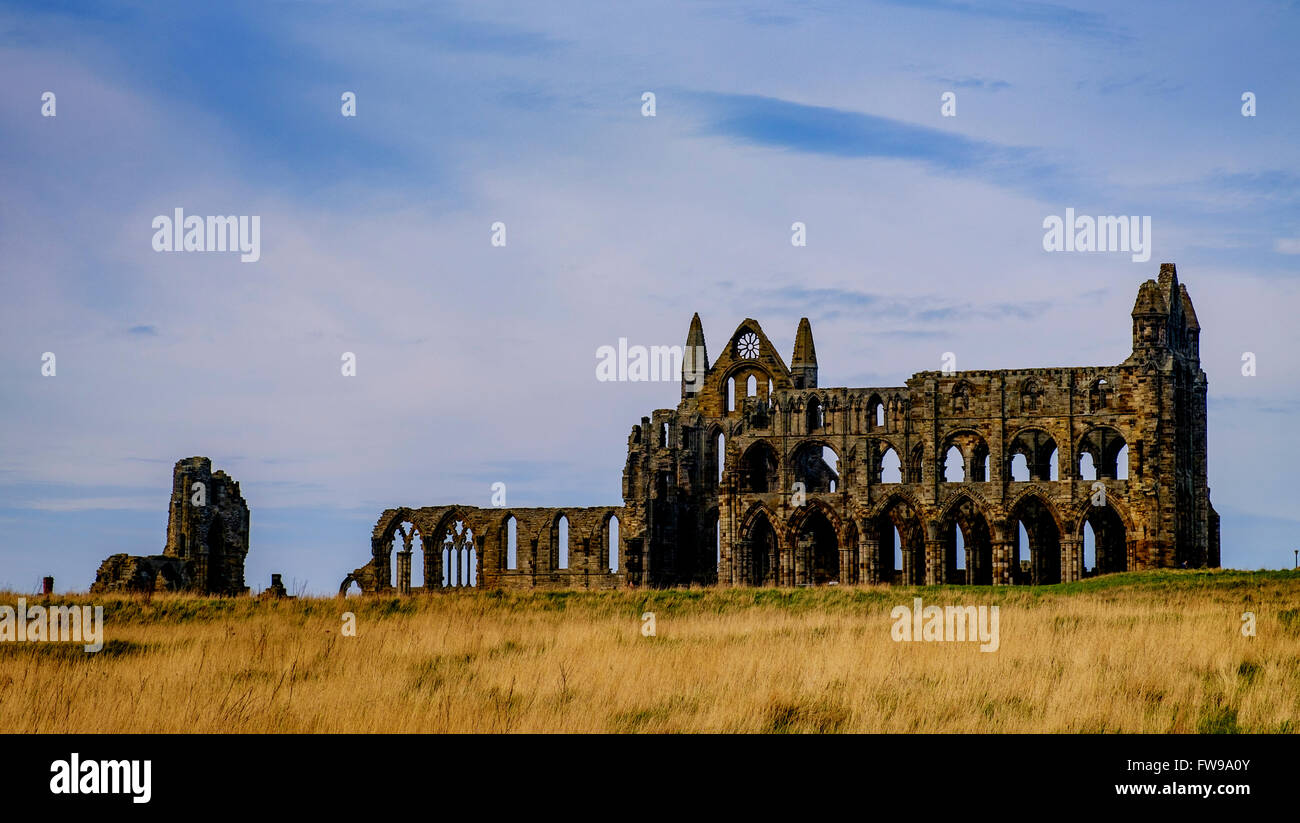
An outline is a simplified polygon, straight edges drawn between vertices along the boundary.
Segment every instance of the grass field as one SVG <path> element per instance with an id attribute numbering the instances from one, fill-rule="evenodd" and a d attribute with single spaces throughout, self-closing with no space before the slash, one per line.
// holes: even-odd
<path id="1" fill-rule="evenodd" d="M 55 596 L 50 602 L 103 604 L 105 649 L 89 655 L 78 644 L 0 642 L 0 732 L 1178 732 L 1296 732 L 1300 727 L 1300 575 L 1291 572 L 1175 571 L 1116 575 L 1058 587 L 743 589 L 544 593 L 460 592 L 418 598 L 269 600 L 168 597 Z M 998 605 L 1000 648 L 988 654 L 971 642 L 894 642 L 890 610 L 918 596 L 928 605 Z M 1242 613 L 1256 614 L 1256 637 L 1242 636 Z M 342 636 L 344 611 L 356 614 L 356 637 Z M 644 612 L 655 614 L 656 637 L 642 636 Z M 18 594 L 0 595 L 0 604 L 14 605 Z"/>

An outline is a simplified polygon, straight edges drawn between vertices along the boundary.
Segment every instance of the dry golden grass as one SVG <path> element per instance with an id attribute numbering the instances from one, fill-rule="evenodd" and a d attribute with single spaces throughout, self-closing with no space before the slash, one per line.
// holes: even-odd
<path id="1" fill-rule="evenodd" d="M 0 732 L 986 732 L 1296 732 L 1300 705 L 1300 576 L 1283 572 L 1168 572 L 1123 575 L 1049 588 L 719 590 L 583 593 L 468 592 L 409 599 L 258 601 L 248 599 L 55 597 L 54 602 L 104 603 L 106 649 L 90 656 L 72 644 L 0 643 Z M 981 654 L 976 643 L 894 643 L 889 612 L 916 596 L 931 604 L 1000 605 L 1000 650 Z M 356 612 L 358 636 L 340 636 L 344 610 Z M 1257 637 L 1242 637 L 1242 611 L 1257 614 Z M 657 637 L 642 637 L 640 615 L 656 612 Z"/>

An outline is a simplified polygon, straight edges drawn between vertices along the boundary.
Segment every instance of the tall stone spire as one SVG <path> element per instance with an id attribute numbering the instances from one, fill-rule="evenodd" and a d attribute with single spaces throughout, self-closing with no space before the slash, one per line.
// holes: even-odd
<path id="1" fill-rule="evenodd" d="M 796 336 L 791 366 L 791 373 L 796 388 L 817 388 L 817 375 L 818 369 L 810 322 L 805 316 L 800 321 Z"/>
<path id="2" fill-rule="evenodd" d="M 682 398 L 694 397 L 702 387 L 709 366 L 705 338 L 700 318 L 698 312 L 693 315 L 682 357 Z"/>

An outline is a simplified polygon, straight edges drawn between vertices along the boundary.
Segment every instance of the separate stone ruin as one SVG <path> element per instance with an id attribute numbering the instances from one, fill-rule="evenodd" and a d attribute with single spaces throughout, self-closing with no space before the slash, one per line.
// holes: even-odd
<path id="1" fill-rule="evenodd" d="M 622 486 L 624 506 L 599 508 L 491 509 L 454 506 L 385 510 L 371 535 L 371 560 L 344 580 L 341 593 L 355 583 L 363 593 L 409 593 L 461 587 L 586 588 L 715 584 L 769 586 L 870 583 L 935 584 L 1052 584 L 1104 573 L 1161 568 L 1216 567 L 1220 564 L 1219 518 L 1210 503 L 1206 469 L 1206 377 L 1199 360 L 1199 322 L 1173 264 L 1165 263 L 1157 279 L 1141 283 L 1132 313 L 1132 353 L 1116 366 L 918 372 L 901 387 L 820 388 L 811 325 L 802 319 L 788 367 L 755 320 L 743 320 L 710 366 L 698 314 L 690 323 L 686 350 L 703 356 L 684 360 L 681 401 L 676 409 L 657 410 L 631 429 Z M 418 552 L 421 586 L 412 585 L 413 558 Z"/>
<path id="2" fill-rule="evenodd" d="M 370 562 L 346 576 L 339 589 L 342 596 L 355 583 L 361 592 L 409 594 L 439 590 L 478 587 L 603 589 L 619 587 L 624 581 L 617 568 L 621 546 L 617 525 L 624 512 L 623 507 L 485 509 L 467 506 L 444 506 L 415 509 L 391 509 L 384 512 L 372 533 Z"/>
<path id="3" fill-rule="evenodd" d="M 250 591 L 244 584 L 244 565 L 249 545 L 249 509 L 240 493 L 239 484 L 222 471 L 212 472 L 210 459 L 204 457 L 192 457 L 178 461 L 174 467 L 166 545 L 162 555 L 136 556 L 124 554 L 112 555 L 100 565 L 91 592 L 188 592 L 215 595 L 243 595 Z"/>
<path id="4" fill-rule="evenodd" d="M 284 599 L 296 599 L 296 597 L 288 594 L 288 591 L 282 581 L 282 575 L 274 572 L 271 576 L 271 585 L 261 593 L 260 597 L 263 599 L 275 600 Z"/>

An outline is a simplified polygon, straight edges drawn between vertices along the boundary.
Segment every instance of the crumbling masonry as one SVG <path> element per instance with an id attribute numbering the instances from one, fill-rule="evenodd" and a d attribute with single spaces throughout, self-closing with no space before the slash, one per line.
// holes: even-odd
<path id="1" fill-rule="evenodd" d="M 1142 283 L 1132 313 L 1132 353 L 1118 366 L 918 372 L 901 387 L 821 388 L 810 323 L 801 321 L 789 367 L 754 320 L 743 321 L 710 366 L 698 314 L 689 325 L 680 405 L 644 418 L 629 434 L 622 507 L 504 509 L 457 506 L 386 510 L 372 532 L 370 561 L 344 579 L 341 593 L 355 582 L 364 593 L 405 593 L 466 586 L 561 588 L 719 584 L 766 586 L 871 583 L 1052 584 L 1102 573 L 1159 568 L 1219 566 L 1219 518 L 1210 503 L 1206 469 L 1206 377 L 1199 360 L 1199 323 L 1173 264 L 1162 264 L 1158 279 Z"/>
<path id="2" fill-rule="evenodd" d="M 119 554 L 111 556 L 101 563 L 91 592 L 128 591 L 181 591 L 215 595 L 240 595 L 249 592 L 244 583 L 244 565 L 249 545 L 249 510 L 240 492 L 239 484 L 222 471 L 212 472 L 210 459 L 204 457 L 191 457 L 177 462 L 174 467 L 166 545 L 162 555 L 138 556 Z"/>

